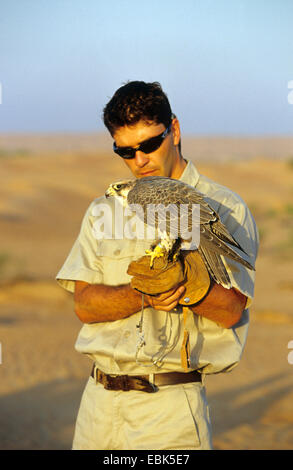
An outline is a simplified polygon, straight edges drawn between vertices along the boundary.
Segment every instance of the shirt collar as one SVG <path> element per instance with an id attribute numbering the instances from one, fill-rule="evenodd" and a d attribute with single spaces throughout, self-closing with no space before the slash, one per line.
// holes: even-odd
<path id="1" fill-rule="evenodd" d="M 179 180 L 190 185 L 195 187 L 198 182 L 200 175 L 197 170 L 194 164 L 190 161 L 186 160 L 187 164 Z"/>

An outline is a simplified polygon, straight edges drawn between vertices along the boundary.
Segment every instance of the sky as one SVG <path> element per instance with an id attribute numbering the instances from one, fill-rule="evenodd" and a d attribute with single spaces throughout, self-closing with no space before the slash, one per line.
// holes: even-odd
<path id="1" fill-rule="evenodd" d="M 103 132 L 102 110 L 117 88 L 129 80 L 159 81 L 167 94 L 173 111 L 179 118 L 183 134 L 208 135 L 293 135 L 293 0 L 153 0 L 143 1 L 136 0 L 0 0 L 0 82 L 1 86 L 0 133 L 15 132 Z"/>

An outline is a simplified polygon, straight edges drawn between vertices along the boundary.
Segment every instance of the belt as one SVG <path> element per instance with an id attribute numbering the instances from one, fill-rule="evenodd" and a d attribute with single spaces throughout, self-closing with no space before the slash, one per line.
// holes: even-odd
<path id="1" fill-rule="evenodd" d="M 112 375 L 106 374 L 98 369 L 94 365 L 91 372 L 91 375 L 95 380 L 103 385 L 106 390 L 121 390 L 125 391 L 134 390 L 140 390 L 149 393 L 153 393 L 158 390 L 158 386 L 194 382 L 201 382 L 201 374 L 197 371 L 192 371 L 188 373 L 175 372 L 156 374 L 139 376 L 119 375 Z"/>

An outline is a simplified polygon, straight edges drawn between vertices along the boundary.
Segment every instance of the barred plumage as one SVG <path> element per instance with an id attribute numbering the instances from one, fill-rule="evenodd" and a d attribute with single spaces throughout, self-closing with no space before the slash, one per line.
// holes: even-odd
<path id="1" fill-rule="evenodd" d="M 161 204 L 165 207 L 172 204 L 179 209 L 175 211 L 166 214 L 166 233 L 160 235 L 167 241 L 166 246 L 174 247 L 175 240 L 170 240 L 172 229 L 176 226 L 178 230 L 178 237 L 182 243 L 186 240 L 178 222 L 178 217 L 188 217 L 187 223 L 188 231 L 192 230 L 191 226 L 193 205 L 196 204 L 200 206 L 200 217 L 199 221 L 200 235 L 200 242 L 197 248 L 211 276 L 217 283 L 222 285 L 227 288 L 231 288 L 231 282 L 221 256 L 225 256 L 234 260 L 248 268 L 254 270 L 253 266 L 236 252 L 233 247 L 237 248 L 245 255 L 247 255 L 225 226 L 221 221 L 217 213 L 208 203 L 205 199 L 203 194 L 199 193 L 195 188 L 179 180 L 169 178 L 160 176 L 152 176 L 134 180 L 126 180 L 111 184 L 106 192 L 106 196 L 111 196 L 122 197 L 124 201 L 129 205 L 134 204 L 139 204 L 143 209 L 144 223 L 155 226 L 157 225 L 160 232 L 160 221 L 155 217 L 147 217 L 147 208 L 148 204 Z M 186 214 L 182 215 L 180 208 L 185 204 L 188 209 Z"/>

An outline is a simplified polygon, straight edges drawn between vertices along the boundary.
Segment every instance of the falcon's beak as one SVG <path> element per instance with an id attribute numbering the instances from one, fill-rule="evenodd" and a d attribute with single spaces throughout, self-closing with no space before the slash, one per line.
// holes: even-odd
<path id="1" fill-rule="evenodd" d="M 114 191 L 110 186 L 106 191 L 105 193 L 105 197 L 108 198 L 112 196 L 114 196 L 115 192 Z"/>

